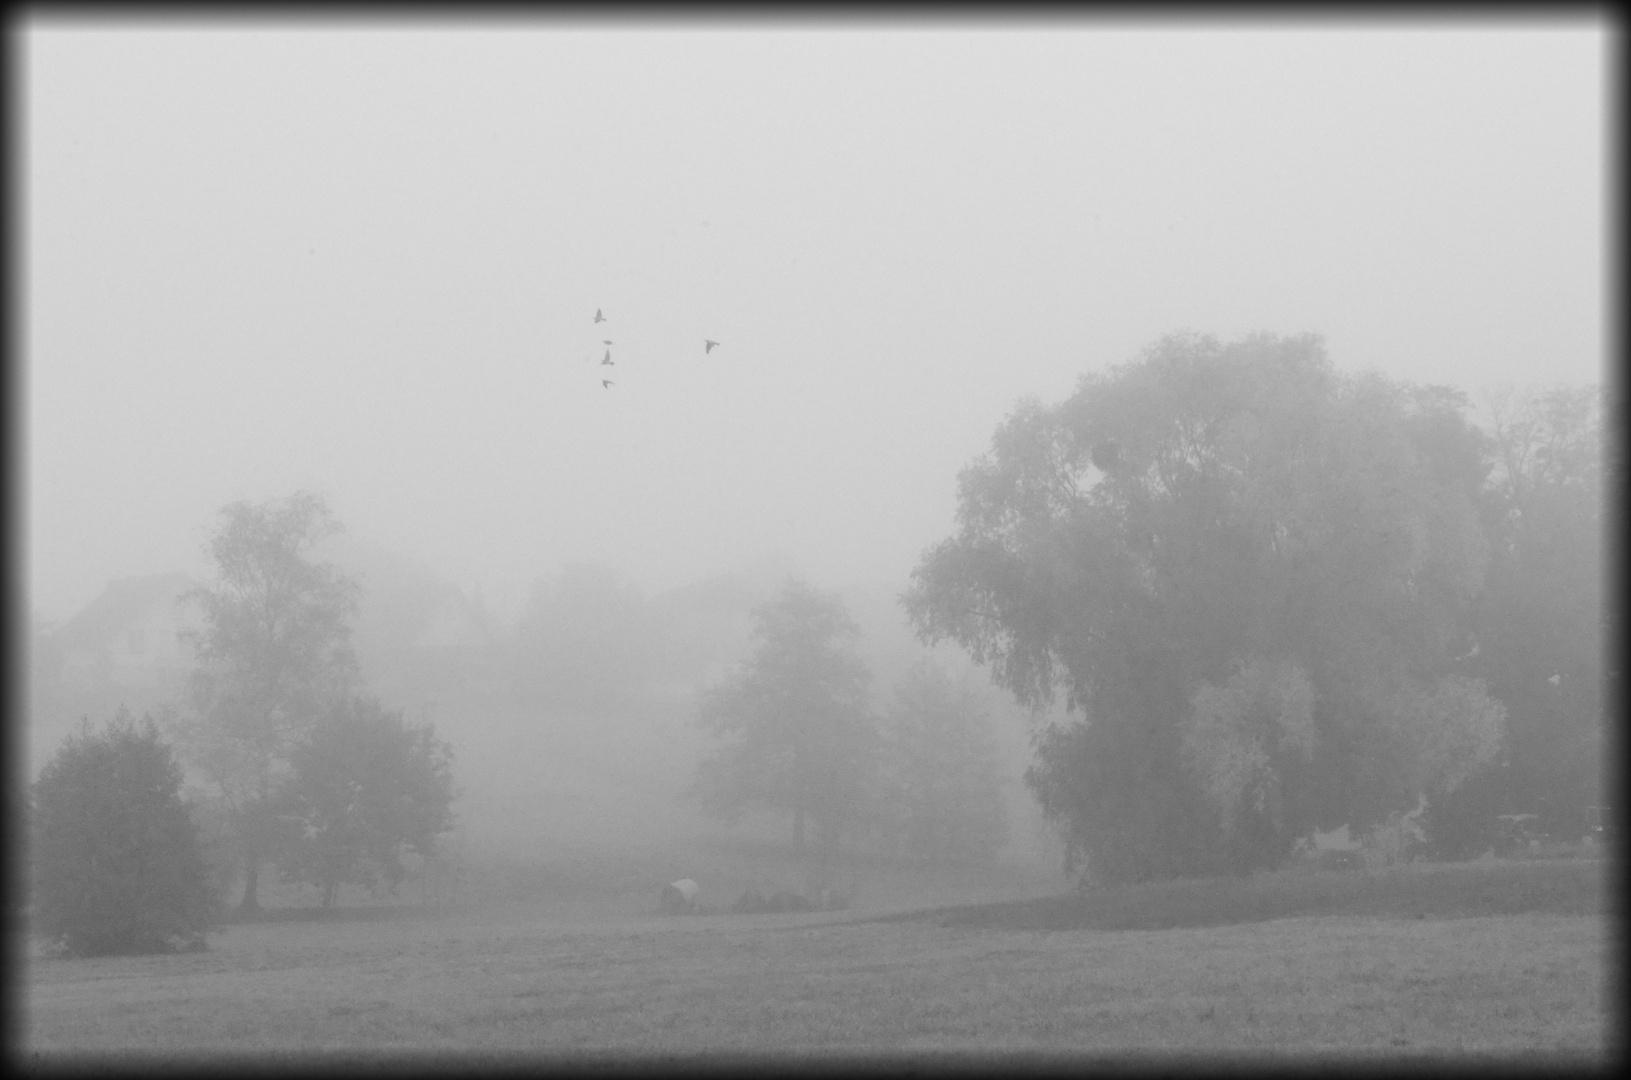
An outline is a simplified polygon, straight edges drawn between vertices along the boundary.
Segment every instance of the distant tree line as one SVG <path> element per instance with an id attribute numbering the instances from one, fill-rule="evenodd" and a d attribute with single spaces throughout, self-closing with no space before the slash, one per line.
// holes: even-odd
<path id="1" fill-rule="evenodd" d="M 859 845 L 926 857 L 989 859 L 1007 838 L 994 719 L 927 657 L 905 674 L 882 707 L 873 701 L 873 674 L 858 650 L 860 630 L 838 596 L 791 578 L 780 592 L 750 610 L 751 652 L 729 677 L 701 694 L 696 721 L 720 741 L 699 766 L 691 793 L 704 813 L 730 823 L 758 813 L 785 817 L 793 849 L 821 856 Z M 691 640 L 668 629 L 663 614 L 608 569 L 579 564 L 534 587 L 517 621 L 511 643 L 514 695 L 529 708 L 547 714 L 610 718 L 643 707 L 634 695 L 656 686 L 694 684 L 720 643 Z M 734 594 L 697 598 L 704 608 L 728 607 L 732 616 L 745 596 Z M 687 611 L 687 630 L 712 626 L 720 611 Z"/>
<path id="2" fill-rule="evenodd" d="M 1041 704 L 1063 691 L 1073 719 L 1048 731 L 1026 780 L 1067 840 L 1072 864 L 1107 882 L 1276 866 L 1300 836 L 1342 824 L 1373 831 L 1426 804 L 1429 833 L 1447 855 L 1488 844 L 1496 813 L 1538 810 L 1560 831 L 1582 829 L 1584 807 L 1601 801 L 1604 688 L 1617 685 L 1618 663 L 1605 670 L 1602 544 L 1604 457 L 1597 388 L 1499 396 L 1481 425 L 1463 391 L 1334 371 L 1317 336 L 1255 335 L 1229 344 L 1189 333 L 1163 338 L 1134 361 L 1082 377 L 1074 394 L 1054 407 L 1024 400 L 959 479 L 958 531 L 923 554 L 902 601 L 923 639 L 957 641 L 1023 703 Z"/>
<path id="3" fill-rule="evenodd" d="M 1244 872 L 1279 865 L 1310 832 L 1345 824 L 1374 836 L 1422 813 L 1433 848 L 1449 858 L 1486 849 L 1500 814 L 1539 813 L 1546 829 L 1577 834 L 1603 795 L 1605 708 L 1620 684 L 1604 596 L 1603 485 L 1620 471 L 1618 448 L 1605 446 L 1598 387 L 1490 395 L 1481 418 L 1463 391 L 1335 371 L 1318 337 L 1255 335 L 1231 343 L 1193 334 L 1164 337 L 1135 360 L 1085 377 L 1062 403 L 1021 402 L 958 479 L 957 532 L 924 552 L 900 601 L 924 643 L 957 643 L 1023 706 L 1065 699 L 1070 718 L 1040 731 L 1026 783 L 1066 841 L 1068 862 L 1096 881 Z M 217 575 L 192 595 L 203 615 L 190 690 L 152 725 L 124 716 L 70 738 L 25 799 L 36 910 L 70 948 L 100 952 L 198 941 L 227 880 L 243 880 L 242 907 L 257 908 L 261 868 L 316 886 L 328 906 L 345 883 L 392 889 L 452 825 L 452 748 L 363 691 L 351 640 L 360 583 L 311 553 L 340 527 L 320 498 L 305 495 L 225 507 L 208 549 Z M 971 693 L 926 658 L 877 696 L 854 621 L 837 595 L 793 579 L 752 613 L 751 654 L 698 699 L 697 722 L 718 739 L 692 786 L 698 805 L 721 820 L 780 814 L 795 848 L 825 857 L 856 844 L 927 855 L 990 859 L 1006 837 L 992 719 Z M 711 644 L 671 639 L 636 592 L 594 567 L 576 567 L 534 590 L 496 667 L 517 704 L 594 717 L 636 707 L 634 693 L 689 680 Z"/>
<path id="4" fill-rule="evenodd" d="M 941 669 L 925 658 L 904 675 L 887 710 L 876 710 L 870 700 L 871 671 L 853 649 L 860 631 L 838 596 L 792 578 L 778 595 L 753 610 L 755 649 L 735 674 L 702 693 L 698 719 L 721 743 L 699 766 L 694 792 L 705 811 L 728 822 L 754 810 L 782 814 L 791 824 L 791 848 L 829 858 L 858 841 L 924 856 L 989 860 L 1007 836 L 991 717 Z"/>

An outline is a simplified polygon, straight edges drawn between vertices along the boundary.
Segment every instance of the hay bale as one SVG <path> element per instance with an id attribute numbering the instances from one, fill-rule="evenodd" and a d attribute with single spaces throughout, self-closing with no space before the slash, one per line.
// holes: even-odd
<path id="1" fill-rule="evenodd" d="M 682 879 L 663 886 L 660 895 L 660 908 L 666 913 L 682 913 L 694 910 L 701 889 L 693 879 Z"/>

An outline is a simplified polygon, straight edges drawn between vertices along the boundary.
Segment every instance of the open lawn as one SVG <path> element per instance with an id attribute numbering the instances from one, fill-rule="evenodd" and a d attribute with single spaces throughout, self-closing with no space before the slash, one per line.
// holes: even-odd
<path id="1" fill-rule="evenodd" d="M 1254 887 L 1257 903 L 1224 902 L 1247 921 L 1181 919 L 1169 897 L 1170 929 L 1092 929 L 1092 897 L 909 913 L 896 910 L 793 915 L 630 916 L 570 921 L 516 905 L 446 915 L 231 925 L 202 954 L 87 960 L 33 959 L 26 965 L 22 1045 L 48 1061 L 62 1052 L 294 1054 L 337 1051 L 514 1055 L 1003 1051 L 1163 1054 L 1558 1054 L 1598 1061 L 1620 1046 L 1610 1035 L 1607 954 L 1616 939 L 1606 906 L 1602 861 L 1564 860 L 1550 863 L 1424 868 L 1328 876 L 1321 915 L 1262 907 L 1267 894 L 1306 887 L 1307 876 L 1276 875 L 1246 883 L 1180 883 L 1192 889 Z M 1343 889 L 1372 901 L 1332 901 Z"/>

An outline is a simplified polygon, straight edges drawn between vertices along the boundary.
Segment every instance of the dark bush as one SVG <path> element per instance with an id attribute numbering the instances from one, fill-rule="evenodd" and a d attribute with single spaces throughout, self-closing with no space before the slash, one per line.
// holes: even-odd
<path id="1" fill-rule="evenodd" d="M 1428 836 L 1427 856 L 1438 861 L 1455 861 L 1473 858 L 1498 845 L 1500 838 L 1500 822 L 1498 816 L 1504 808 L 1505 793 L 1502 789 L 1500 769 L 1490 769 L 1477 774 L 1456 790 L 1431 802 L 1424 816 L 1423 825 Z"/>
<path id="2" fill-rule="evenodd" d="M 87 718 L 45 767 L 32 788 L 30 843 L 34 927 L 55 945 L 76 956 L 147 953 L 201 948 L 217 913 L 201 841 L 187 803 L 181 798 L 182 771 L 149 716 L 139 726 L 122 707 L 102 731 L 93 731 Z"/>
<path id="3" fill-rule="evenodd" d="M 742 895 L 733 905 L 731 911 L 738 913 L 745 913 L 752 914 L 761 913 L 769 910 L 768 901 L 757 889 L 749 888 Z"/>
<path id="4" fill-rule="evenodd" d="M 782 890 L 774 894 L 769 901 L 770 910 L 777 913 L 790 912 L 798 912 L 808 910 L 810 906 L 803 896 L 788 890 Z"/>

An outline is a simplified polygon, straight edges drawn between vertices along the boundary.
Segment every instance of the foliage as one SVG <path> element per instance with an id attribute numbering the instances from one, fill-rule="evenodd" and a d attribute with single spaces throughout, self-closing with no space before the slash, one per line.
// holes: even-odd
<path id="1" fill-rule="evenodd" d="M 1379 781 L 1402 754 L 1398 700 L 1441 676 L 1467 645 L 1489 553 L 1479 517 L 1486 442 L 1465 417 L 1466 399 L 1456 391 L 1336 373 L 1316 336 L 1281 338 L 1260 334 L 1226 345 L 1196 334 L 1166 337 L 1133 362 L 1082 377 L 1075 394 L 1054 408 L 1023 401 L 994 435 L 991 450 L 959 475 L 958 532 L 923 554 L 903 601 L 923 639 L 958 641 L 1024 704 L 1044 703 L 1061 687 L 1076 720 L 1044 734 L 1029 780 L 1046 811 L 1062 825 L 1073 860 L 1109 881 L 1250 867 L 1261 846 L 1230 846 L 1217 798 L 1232 788 L 1268 795 L 1248 740 L 1231 739 L 1244 769 L 1184 766 L 1185 725 L 1193 743 L 1239 727 L 1194 724 L 1196 693 L 1226 683 L 1256 658 L 1295 666 L 1313 689 L 1312 727 L 1277 743 L 1304 774 L 1285 797 L 1271 832 L 1277 839 L 1348 821 L 1361 831 L 1416 803 L 1421 791 Z"/>
<path id="2" fill-rule="evenodd" d="M 997 766 L 997 749 L 990 718 L 968 691 L 960 691 L 942 669 L 925 658 L 911 668 L 896 687 L 894 702 L 882 719 L 883 788 L 888 805 L 888 829 L 898 844 L 918 854 L 988 858 L 995 855 L 1007 834 Z"/>
<path id="3" fill-rule="evenodd" d="M 1203 792 L 1218 811 L 1225 839 L 1235 850 L 1231 863 L 1242 869 L 1267 869 L 1280 864 L 1298 837 L 1286 811 L 1286 790 L 1312 758 L 1316 737 L 1313 719 L 1314 689 L 1305 672 L 1294 663 L 1251 661 L 1220 687 L 1204 681 L 1194 694 L 1182 746 L 1185 763 L 1200 779 Z"/>
<path id="4" fill-rule="evenodd" d="M 221 525 L 206 547 L 218 570 L 217 580 L 191 594 L 203 610 L 203 629 L 193 637 L 199 663 L 192 681 L 193 717 L 177 727 L 193 765 L 213 784 L 235 818 L 246 867 L 245 908 L 256 907 L 257 870 L 264 855 L 277 842 L 277 823 L 269 814 L 270 801 L 288 770 L 290 754 L 320 715 L 355 683 L 357 668 L 350 646 L 350 619 L 356 608 L 357 584 L 331 565 L 311 561 L 311 548 L 340 528 L 322 499 L 306 492 L 260 504 L 236 502 L 221 510 Z"/>
<path id="5" fill-rule="evenodd" d="M 1427 837 L 1421 822 L 1428 805 L 1426 797 L 1422 796 L 1414 809 L 1393 811 L 1384 821 L 1373 826 L 1362 839 L 1360 852 L 1363 863 L 1367 868 L 1375 870 L 1415 860 L 1426 848 Z"/>
<path id="6" fill-rule="evenodd" d="M 1493 767 L 1477 772 L 1457 788 L 1432 800 L 1422 818 L 1423 829 L 1428 836 L 1423 850 L 1426 857 L 1439 861 L 1456 861 L 1476 857 L 1492 850 L 1499 840 L 1500 815 L 1506 802 L 1505 768 Z"/>
<path id="7" fill-rule="evenodd" d="M 1618 469 L 1606 467 L 1601 392 L 1596 386 L 1538 391 L 1495 390 L 1488 398 L 1488 421 L 1493 467 L 1484 507 L 1492 554 L 1487 586 L 1478 607 L 1474 644 L 1458 669 L 1484 680 L 1510 716 L 1497 802 L 1504 812 L 1540 812 L 1548 829 L 1562 834 L 1583 832 L 1582 807 L 1603 802 L 1606 686 L 1617 678 L 1618 652 L 1606 647 L 1615 607 L 1606 602 L 1603 487 Z"/>
<path id="8" fill-rule="evenodd" d="M 1495 760 L 1502 744 L 1507 709 L 1487 693 L 1481 681 L 1450 674 L 1436 680 L 1431 690 L 1412 685 L 1396 690 L 1380 715 L 1387 729 L 1388 741 L 1398 754 L 1389 774 L 1400 793 L 1434 796 L 1454 791 L 1471 776 Z"/>
<path id="9" fill-rule="evenodd" d="M 374 889 L 396 887 L 407 873 L 402 856 L 409 851 L 428 858 L 434 853 L 437 837 L 453 828 L 452 748 L 435 738 L 433 725 L 406 724 L 401 711 L 389 711 L 370 698 L 353 698 L 335 705 L 291 753 L 292 774 L 275 803 L 281 820 L 297 822 L 300 830 L 281 845 L 276 862 L 287 879 L 312 883 L 323 889 L 323 906 L 332 906 L 340 883 L 357 882 Z"/>
<path id="10" fill-rule="evenodd" d="M 806 818 L 818 829 L 825 850 L 835 847 L 843 837 L 864 828 L 875 799 L 876 723 L 866 704 L 870 671 L 849 647 L 860 631 L 836 594 L 823 593 L 802 582 L 790 579 L 778 597 L 754 609 L 756 649 L 738 674 L 702 695 L 698 723 L 727 742 L 700 764 L 695 790 L 705 811 L 730 821 L 750 807 L 792 814 L 794 849 L 804 850 Z"/>
<path id="11" fill-rule="evenodd" d="M 149 716 L 140 726 L 122 709 L 101 731 L 93 731 L 87 718 L 45 766 L 32 788 L 31 839 L 35 913 L 39 929 L 73 956 L 168 952 L 177 948 L 200 948 L 215 917 L 215 901 L 198 831 L 181 796 L 182 770 Z"/>

